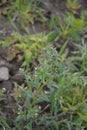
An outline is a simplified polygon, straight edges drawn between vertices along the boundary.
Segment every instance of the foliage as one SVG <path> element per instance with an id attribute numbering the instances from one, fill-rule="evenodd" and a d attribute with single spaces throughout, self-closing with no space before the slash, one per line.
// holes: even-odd
<path id="1" fill-rule="evenodd" d="M 22 38 L 22 36 L 20 37 L 19 35 L 19 43 L 16 44 L 16 48 L 17 47 L 24 52 L 24 55 L 25 61 L 23 65 L 25 66 L 29 66 L 29 64 L 32 58 L 33 57 L 38 54 L 39 51 L 47 45 L 47 37 L 45 33 L 42 33 L 40 34 L 28 36 L 27 35 Z M 15 36 L 17 36 L 16 34 Z"/>
<path id="2" fill-rule="evenodd" d="M 0 89 L 0 101 L 4 100 L 3 99 L 3 95 L 5 91 L 4 89 Z"/>
<path id="3" fill-rule="evenodd" d="M 83 30 L 86 28 L 87 28 L 87 25 L 84 18 L 84 14 L 82 11 L 82 14 L 80 18 L 75 18 L 73 14 L 71 13 L 66 13 L 66 16 L 63 18 L 62 18 L 59 16 L 55 17 L 57 18 L 52 18 L 51 23 L 50 21 L 50 25 L 51 29 L 55 24 L 56 23 L 60 24 L 59 25 L 60 35 L 58 35 L 58 39 L 61 38 L 65 39 L 66 40 L 67 39 L 73 41 L 81 39 L 80 38 L 80 34 L 82 31 Z"/>
<path id="4" fill-rule="evenodd" d="M 23 66 L 27 66 L 28 67 L 30 62 L 34 56 L 36 56 L 38 53 L 39 52 L 51 42 L 48 38 L 52 37 L 49 35 L 44 34 L 46 33 L 42 33 L 35 35 L 25 35 L 23 36 L 18 33 L 13 33 L 12 36 L 8 37 L 4 40 L 4 39 L 0 41 L 0 43 L 2 46 L 6 46 L 8 47 L 9 45 L 13 45 L 21 51 L 23 52 L 24 56 L 24 61 Z M 12 52 L 10 55 L 10 56 L 8 54 L 8 58 L 13 56 L 14 59 L 15 54 L 14 56 Z M 16 49 L 14 53 L 18 52 L 17 51 L 17 49 Z M 14 44 L 15 42 L 15 46 Z"/>
<path id="5" fill-rule="evenodd" d="M 30 31 L 28 31 L 26 25 L 27 27 L 29 23 L 33 25 L 35 21 L 35 19 L 40 19 L 40 22 L 42 19 L 42 22 L 46 22 L 44 21 L 46 20 L 43 14 L 44 10 L 40 9 L 41 8 L 37 6 L 40 4 L 41 0 L 28 0 L 30 1 L 26 0 L 27 1 L 20 0 L 16 0 L 15 3 L 14 1 L 12 5 L 14 6 L 11 6 L 11 11 L 9 11 L 8 19 L 9 17 L 9 19 L 13 24 L 14 26 L 14 23 L 12 22 L 17 21 L 19 23 L 19 27 L 20 26 L 25 30 L 28 32 Z M 14 19 L 13 21 L 11 20 Z"/>
<path id="6" fill-rule="evenodd" d="M 29 22 L 32 26 L 34 23 L 36 19 L 37 21 L 37 19 L 43 23 L 47 20 L 46 19 L 43 14 L 44 12 L 44 10 L 39 7 L 41 6 L 39 6 L 41 2 L 41 0 L 21 0 L 9 1 L 5 0 L 7 1 L 3 2 L 2 1 L 2 5 L 5 5 L 5 8 L 1 8 L 0 10 L 1 14 L 5 15 L 7 16 L 9 21 L 13 26 L 16 31 L 20 31 L 19 30 L 18 28 L 22 29 L 29 33 L 29 29 L 28 31 L 27 27 L 29 24 Z"/>
<path id="7" fill-rule="evenodd" d="M 87 72 L 87 61 L 86 63 L 87 57 L 87 50 L 86 52 L 87 48 L 87 45 L 83 43 L 80 45 L 76 44 L 76 46 L 78 49 L 79 50 L 75 53 L 78 55 L 78 59 L 77 59 L 79 64 L 76 65 L 79 66 L 79 71 L 84 74 L 86 74 Z"/>
<path id="8" fill-rule="evenodd" d="M 70 12 L 71 11 L 73 14 L 77 14 L 80 7 L 79 2 L 78 4 L 78 0 L 67 0 L 66 5 Z"/>
<path id="9" fill-rule="evenodd" d="M 15 101 L 17 109 L 13 110 L 15 115 L 15 120 L 11 119 L 11 126 L 7 121 L 8 119 L 4 116 L 0 115 L 0 129 L 13 130 L 43 130 L 80 130 L 87 129 L 87 46 L 84 42 L 84 39 L 82 39 L 83 44 L 79 44 L 73 45 L 76 51 L 73 51 L 72 55 L 69 55 L 69 51 L 72 51 L 67 48 L 67 43 L 74 41 L 80 41 L 81 37 L 80 38 L 80 34 L 86 27 L 87 29 L 87 24 L 84 17 L 83 12 L 79 18 L 75 18 L 74 14 L 77 13 L 77 9 L 79 9 L 78 1 L 76 0 L 70 1 L 72 0 L 67 0 L 67 6 L 71 11 L 71 13 L 66 13 L 64 18 L 57 16 L 56 18 L 52 18 L 50 22 L 50 29 L 51 29 L 58 24 L 57 30 L 50 31 L 47 35 L 45 32 L 33 35 L 22 35 L 17 32 L 8 37 L 0 39 L 0 45 L 8 48 L 11 47 L 15 50 L 10 52 L 7 57 L 10 58 L 10 62 L 15 58 L 17 53 L 21 53 L 23 57 L 23 63 L 20 69 L 20 73 L 25 77 L 24 83 L 20 85 L 14 82 L 14 87 L 10 94 Z M 43 11 L 38 6 L 41 1 L 37 0 L 18 0 L 14 1 L 8 1 L 12 4 L 8 8 L 8 17 L 10 21 L 13 25 L 17 28 L 14 23 L 18 22 L 23 28 L 30 23 L 33 25 L 36 17 L 40 18 L 41 21 L 46 20 L 43 16 Z M 62 39 L 64 42 L 60 49 L 55 48 L 54 43 L 60 44 Z M 0 93 L 0 101 L 2 101 L 4 92 L 1 88 Z M 30 65 L 31 61 L 35 62 L 33 65 L 33 70 L 31 70 Z M 32 59 L 36 57 L 38 64 Z M 2 105 L 1 108 L 2 110 Z"/>
<path id="10" fill-rule="evenodd" d="M 66 130 L 74 128 L 75 129 L 81 130 L 82 128 L 86 128 L 86 124 L 87 120 L 86 118 L 87 112 L 86 113 L 87 107 L 86 99 L 87 95 L 87 77 L 81 73 L 78 69 L 76 65 L 77 60 L 76 57 L 68 57 L 68 53 L 63 46 L 62 51 L 58 52 L 56 50 L 53 46 L 48 46 L 48 47 L 44 49 L 39 57 L 39 64 L 35 69 L 33 76 L 31 73 L 26 71 L 26 73 L 22 68 L 21 73 L 25 74 L 25 79 L 26 87 L 20 87 L 20 92 L 21 96 L 17 98 L 18 105 L 19 109 L 18 114 L 16 121 L 16 127 L 17 125 L 22 129 L 21 123 L 22 124 L 23 124 L 27 130 L 29 129 L 27 128 L 35 129 L 34 124 L 36 124 L 38 129 L 56 129 L 54 130 L 66 129 Z M 77 55 L 77 59 L 80 56 L 82 55 Z M 41 105 L 44 104 L 44 106 Z"/>

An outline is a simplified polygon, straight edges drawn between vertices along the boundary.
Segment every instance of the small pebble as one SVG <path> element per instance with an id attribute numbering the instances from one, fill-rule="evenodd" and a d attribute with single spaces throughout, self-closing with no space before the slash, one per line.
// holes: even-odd
<path id="1" fill-rule="evenodd" d="M 0 81 L 5 81 L 9 79 L 9 69 L 6 67 L 0 67 Z"/>

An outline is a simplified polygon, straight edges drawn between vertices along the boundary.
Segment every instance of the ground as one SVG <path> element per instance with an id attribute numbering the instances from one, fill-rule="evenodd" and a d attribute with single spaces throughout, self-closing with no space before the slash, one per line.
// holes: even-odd
<path id="1" fill-rule="evenodd" d="M 14 84 L 15 82 L 19 84 L 20 85 L 24 83 L 24 77 L 21 73 L 20 75 L 19 69 L 20 69 L 23 62 L 22 53 L 13 46 L 15 45 L 12 45 L 8 47 L 0 47 L 0 61 L 1 63 L 2 61 L 5 63 L 3 63 L 6 68 L 8 68 L 9 73 L 9 77 L 8 80 L 4 80 L 4 79 L 0 81 L 0 88 L 6 89 L 5 90 L 5 92 L 2 98 L 4 99 L 0 101 L 0 114 L 1 116 L 5 115 L 9 124 L 11 125 L 13 125 L 9 123 L 11 123 L 11 119 L 15 120 L 15 116 L 16 116 L 13 111 L 15 111 L 17 110 L 16 103 L 13 97 L 11 96 L 14 92 Z M 27 27 L 30 33 L 30 34 L 34 34 L 42 32 L 44 32 L 44 30 L 47 34 L 50 30 L 48 26 L 49 26 L 50 19 L 52 16 L 54 17 L 59 15 L 60 16 L 64 17 L 64 13 L 67 9 L 66 7 L 65 0 L 46 0 L 46 2 L 43 1 L 43 3 L 41 5 L 42 8 L 45 9 L 45 13 L 44 15 L 47 19 L 46 27 L 45 25 L 44 27 L 41 21 L 37 19 L 34 25 L 29 24 L 28 27 Z M 9 21 L 8 23 L 7 14 L 4 14 L 4 12 L 1 12 L 0 17 L 0 39 L 4 39 L 12 34 L 12 32 L 16 31 L 12 24 Z M 87 11 L 86 9 L 87 5 L 87 1 L 85 0 L 79 0 L 81 7 L 80 11 L 83 10 Z M 16 53 L 13 59 L 8 58 L 9 53 L 13 53 L 14 50 L 16 50 Z M 18 24 L 17 22 L 16 25 L 17 26 L 19 33 L 21 33 L 23 35 L 27 33 L 22 29 L 19 27 L 18 29 Z M 6 8 L 4 7 L 8 5 L 6 4 L 1 4 L 2 2 L 0 4 L 0 8 Z M 69 45 L 69 46 L 70 51 L 74 50 L 73 49 L 72 45 Z M 57 25 L 52 29 L 54 30 L 56 29 L 58 25 Z M 0 63 L 0 68 L 2 64 Z M 31 68 L 32 66 L 33 62 L 32 64 L 31 62 Z M 14 130 L 16 130 L 15 127 Z M 86 33 L 86 30 L 85 31 Z"/>

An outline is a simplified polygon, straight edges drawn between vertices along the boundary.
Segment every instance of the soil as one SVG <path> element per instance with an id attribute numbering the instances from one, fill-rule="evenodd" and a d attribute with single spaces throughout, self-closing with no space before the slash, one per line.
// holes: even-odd
<path id="1" fill-rule="evenodd" d="M 13 110 L 15 110 L 16 112 L 17 107 L 16 109 L 15 101 L 11 95 L 12 92 L 13 94 L 14 82 L 16 82 L 20 85 L 24 82 L 24 78 L 23 75 L 20 74 L 19 70 L 21 66 L 22 62 L 23 59 L 19 60 L 18 58 L 20 55 L 21 54 L 17 54 L 13 60 L 9 61 L 7 57 L 8 54 L 7 54 L 9 50 L 9 48 L 6 48 L 0 47 L 0 57 L 4 60 L 6 61 L 5 67 L 6 66 L 9 68 L 10 76 L 9 80 L 5 81 L 0 81 L 0 88 L 5 88 L 6 90 L 5 95 L 4 93 L 3 99 L 4 100 L 0 101 L 0 106 L 2 106 L 2 109 L 0 109 L 0 115 L 5 115 L 7 117 L 9 124 L 10 122 L 11 124 L 10 119 L 15 119 L 15 116 Z M 66 9 L 65 0 L 46 0 L 46 2 L 42 2 L 44 3 L 40 6 L 44 9 L 45 9 L 45 14 L 44 14 L 46 17 L 48 21 L 47 26 L 49 25 L 50 17 L 53 16 L 59 15 L 64 16 L 64 13 Z M 15 30 L 13 26 L 8 22 L 7 17 L 2 14 L 0 16 L 0 38 L 4 38 L 11 35 Z M 37 20 L 33 26 L 31 26 L 30 23 L 28 27 L 31 34 L 37 33 L 45 31 L 49 32 L 49 27 L 47 28 L 48 27 L 43 27 L 43 24 L 39 21 Z M 82 10 L 86 10 L 87 6 L 87 0 L 80 0 L 80 3 L 82 7 Z M 19 29 L 20 34 L 21 33 L 26 33 L 23 30 Z M 71 48 L 72 50 L 72 47 Z"/>

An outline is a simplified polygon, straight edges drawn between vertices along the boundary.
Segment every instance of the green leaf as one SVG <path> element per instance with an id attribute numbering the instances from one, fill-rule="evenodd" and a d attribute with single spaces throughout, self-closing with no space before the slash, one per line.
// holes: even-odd
<path id="1" fill-rule="evenodd" d="M 60 29 L 59 29 L 55 31 L 54 31 L 49 34 L 48 33 L 48 37 L 47 42 L 51 42 L 55 40 L 56 38 L 60 33 Z"/>
<path id="2" fill-rule="evenodd" d="M 80 118 L 86 122 L 87 122 L 87 112 L 83 114 L 80 113 L 78 114 Z"/>
<path id="3" fill-rule="evenodd" d="M 42 97 L 42 95 L 40 96 L 39 97 L 37 101 L 39 103 L 44 101 L 49 102 L 49 101 L 48 97 L 43 95 Z"/>

